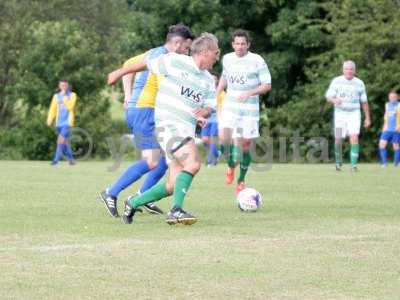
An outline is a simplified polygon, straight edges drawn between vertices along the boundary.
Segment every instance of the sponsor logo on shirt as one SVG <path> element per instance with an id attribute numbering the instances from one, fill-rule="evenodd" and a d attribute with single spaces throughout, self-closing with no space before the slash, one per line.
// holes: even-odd
<path id="1" fill-rule="evenodd" d="M 181 95 L 184 96 L 189 99 L 197 103 L 201 103 L 202 101 L 202 94 L 199 92 L 197 92 L 189 87 L 187 87 L 181 86 Z"/>
<path id="2" fill-rule="evenodd" d="M 233 84 L 235 83 L 238 84 L 245 84 L 246 80 L 245 76 L 241 75 L 230 75 L 228 78 L 229 82 Z"/>

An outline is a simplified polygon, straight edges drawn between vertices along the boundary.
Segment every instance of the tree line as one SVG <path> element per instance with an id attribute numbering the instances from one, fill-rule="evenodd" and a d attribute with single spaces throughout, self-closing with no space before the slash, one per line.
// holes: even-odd
<path id="1" fill-rule="evenodd" d="M 117 67 L 127 58 L 163 43 L 168 26 L 181 22 L 191 27 L 196 35 L 204 31 L 213 33 L 218 37 L 222 53 L 231 52 L 230 33 L 239 27 L 250 31 L 252 39 L 251 51 L 262 55 L 268 63 L 273 81 L 273 91 L 261 99 L 261 123 L 263 136 L 291 137 L 295 131 L 307 140 L 316 137 L 332 138 L 332 107 L 325 102 L 324 94 L 331 79 L 341 73 L 342 62 L 347 59 L 353 59 L 357 65 L 357 75 L 366 83 L 373 125 L 369 130 L 362 133 L 361 144 L 361 157 L 365 160 L 376 160 L 377 139 L 382 125 L 383 109 L 390 89 L 399 89 L 400 68 L 400 1 L 386 0 L 283 1 L 279 0 L 152 0 L 89 0 L 85 1 L 73 0 L 27 1 L 7 0 L 0 3 L 0 158 L 23 159 L 49 159 L 54 148 L 54 133 L 45 126 L 45 118 L 51 97 L 55 90 L 59 78 L 67 78 L 79 96 L 76 125 L 89 133 L 94 142 L 91 156 L 105 158 L 110 155 L 106 137 L 126 133 L 123 123 L 111 120 L 109 109 L 110 101 L 105 83 L 105 77 L 108 72 Z M 310 146 L 304 143 L 299 150 L 305 154 Z M 76 141 L 81 147 L 85 147 L 85 141 Z M 221 72 L 219 64 L 214 71 Z"/>

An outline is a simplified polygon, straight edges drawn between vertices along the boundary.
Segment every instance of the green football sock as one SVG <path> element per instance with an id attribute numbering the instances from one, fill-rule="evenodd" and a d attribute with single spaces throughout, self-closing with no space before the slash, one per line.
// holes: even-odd
<path id="1" fill-rule="evenodd" d="M 221 153 L 221 155 L 225 155 L 225 151 L 227 147 L 223 144 L 220 144 L 218 148 L 219 148 L 219 150 Z"/>
<path id="2" fill-rule="evenodd" d="M 336 144 L 335 142 L 335 158 L 336 164 L 341 165 L 342 165 L 342 145 L 340 144 Z"/>
<path id="3" fill-rule="evenodd" d="M 350 158 L 352 166 L 356 166 L 358 161 L 359 155 L 359 144 L 353 144 L 351 145 Z"/>
<path id="4" fill-rule="evenodd" d="M 234 168 L 235 164 L 233 160 L 233 158 L 232 153 L 234 145 L 225 144 L 221 144 L 219 147 L 219 149 L 222 155 L 225 159 L 229 168 Z"/>
<path id="5" fill-rule="evenodd" d="M 145 192 L 144 193 L 137 196 L 132 196 L 129 200 L 132 206 L 132 207 L 136 208 L 145 204 L 158 201 L 170 195 L 167 191 L 165 182 L 161 182 Z"/>
<path id="6" fill-rule="evenodd" d="M 245 177 L 248 170 L 248 168 L 251 162 L 251 156 L 249 152 L 244 152 L 243 155 L 242 159 L 240 163 L 240 172 L 239 177 L 237 181 L 239 184 L 239 182 L 243 182 L 245 181 Z"/>
<path id="7" fill-rule="evenodd" d="M 178 175 L 175 182 L 173 196 L 173 200 L 172 207 L 181 207 L 182 209 L 183 205 L 184 199 L 193 179 L 193 175 L 190 173 L 185 171 L 181 171 Z"/>
<path id="8" fill-rule="evenodd" d="M 240 152 L 240 148 L 235 145 L 231 145 L 230 150 L 230 159 L 228 161 L 228 165 L 230 168 L 234 168 L 237 164 L 239 162 Z"/>

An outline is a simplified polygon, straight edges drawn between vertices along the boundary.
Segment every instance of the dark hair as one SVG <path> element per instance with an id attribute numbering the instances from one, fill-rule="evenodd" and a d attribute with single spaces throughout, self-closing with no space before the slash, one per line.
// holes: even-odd
<path id="1" fill-rule="evenodd" d="M 232 42 L 234 41 L 235 37 L 243 37 L 245 38 L 247 43 L 250 43 L 250 37 L 248 31 L 242 29 L 238 29 L 234 31 L 232 35 Z"/>
<path id="2" fill-rule="evenodd" d="M 169 27 L 166 39 L 168 41 L 174 37 L 179 36 L 177 37 L 181 37 L 185 39 L 189 39 L 194 40 L 195 38 L 194 34 L 191 32 L 190 28 L 181 23 L 179 24 L 173 25 Z"/>
<path id="3" fill-rule="evenodd" d="M 68 83 L 68 80 L 64 79 L 59 79 L 58 83 L 59 82 L 64 82 Z"/>

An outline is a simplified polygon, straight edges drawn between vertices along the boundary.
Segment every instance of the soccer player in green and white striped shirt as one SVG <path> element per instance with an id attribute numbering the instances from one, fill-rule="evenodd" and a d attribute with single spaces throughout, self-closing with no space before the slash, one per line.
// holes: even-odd
<path id="1" fill-rule="evenodd" d="M 245 186 L 244 182 L 246 173 L 251 162 L 250 147 L 253 140 L 259 136 L 259 95 L 266 93 L 271 89 L 271 76 L 267 65 L 262 57 L 249 51 L 250 43 L 249 35 L 246 31 L 238 29 L 234 32 L 232 38 L 232 45 L 234 52 L 226 54 L 223 58 L 222 62 L 223 66 L 223 72 L 217 90 L 217 95 L 225 89 L 227 89 L 223 106 L 219 122 L 219 136 L 221 147 L 221 151 L 227 159 L 228 167 L 225 179 L 227 184 L 232 184 L 234 177 L 234 169 L 240 161 L 240 173 L 237 182 L 236 193 L 239 193 Z"/>
<path id="2" fill-rule="evenodd" d="M 366 91 L 364 82 L 355 76 L 356 67 L 354 61 L 348 60 L 343 63 L 342 75 L 334 78 L 331 82 L 325 96 L 328 102 L 334 104 L 334 124 L 335 146 L 335 152 L 336 170 L 340 172 L 342 164 L 342 139 L 349 135 L 351 144 L 350 159 L 353 171 L 357 171 L 357 166 L 359 154 L 359 137 L 361 122 L 361 118 L 360 105 L 362 108 L 365 116 L 364 127 L 368 128 L 371 124 Z"/>
<path id="3" fill-rule="evenodd" d="M 160 83 L 155 106 L 155 119 L 157 135 L 157 139 L 166 155 L 169 166 L 169 177 L 167 181 L 158 184 L 142 194 L 131 197 L 125 201 L 125 210 L 123 218 L 124 222 L 130 224 L 137 208 L 142 205 L 156 201 L 173 194 L 172 210 L 168 213 L 166 221 L 169 224 L 181 223 L 186 224 L 194 224 L 198 219 L 182 209 L 185 196 L 191 184 L 193 177 L 199 170 L 201 166 L 200 156 L 194 140 L 195 134 L 195 129 L 197 122 L 205 124 L 206 119 L 216 107 L 216 96 L 214 79 L 208 71 L 219 58 L 218 41 L 214 35 L 204 32 L 200 37 L 194 40 L 191 47 L 191 57 L 174 53 L 165 54 L 153 59 L 114 71 L 109 76 L 108 83 L 113 84 L 125 74 L 141 71 L 146 68 L 153 73 L 166 76 Z"/>

